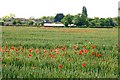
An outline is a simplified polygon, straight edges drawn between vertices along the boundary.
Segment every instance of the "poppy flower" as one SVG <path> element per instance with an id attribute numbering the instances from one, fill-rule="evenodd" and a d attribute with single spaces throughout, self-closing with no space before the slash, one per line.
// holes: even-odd
<path id="1" fill-rule="evenodd" d="M 21 51 L 24 52 L 24 49 Z"/>
<path id="2" fill-rule="evenodd" d="M 86 46 L 81 46 L 84 48 L 86 48 Z"/>
<path id="3" fill-rule="evenodd" d="M 16 51 L 17 53 L 19 49 L 16 49 Z"/>
<path id="4" fill-rule="evenodd" d="M 91 46 L 92 49 L 96 49 L 96 46 L 94 45 Z"/>
<path id="5" fill-rule="evenodd" d="M 96 54 L 96 57 L 101 57 L 103 55 L 101 54 Z"/>
<path id="6" fill-rule="evenodd" d="M 118 44 L 115 45 L 118 46 Z"/>
<path id="7" fill-rule="evenodd" d="M 31 55 L 33 54 L 28 54 L 29 57 L 33 56 Z"/>
<path id="8" fill-rule="evenodd" d="M 77 53 L 80 55 L 83 55 L 81 54 L 85 51 L 81 50 Z"/>
<path id="9" fill-rule="evenodd" d="M 52 58 L 54 58 L 56 57 L 52 54 L 50 54 L 51 59 Z"/>
<path id="10" fill-rule="evenodd" d="M 11 48 L 11 50 L 14 50 L 15 49 L 13 45 Z"/>
<path id="11" fill-rule="evenodd" d="M 44 54 L 45 53 L 48 51 L 44 50 Z"/>
<path id="12" fill-rule="evenodd" d="M 83 62 L 82 67 L 85 67 L 86 65 L 86 63 L 84 63 Z"/>
<path id="13" fill-rule="evenodd" d="M 90 51 L 88 50 L 84 50 L 84 53 L 88 53 Z"/>
<path id="14" fill-rule="evenodd" d="M 68 61 L 70 61 L 70 58 L 68 58 Z"/>
<path id="15" fill-rule="evenodd" d="M 57 54 L 58 54 L 59 50 L 59 48 L 57 48 L 53 51 Z"/>
<path id="16" fill-rule="evenodd" d="M 95 55 L 95 52 L 92 52 L 92 55 Z"/>
<path id="17" fill-rule="evenodd" d="M 56 48 L 54 52 L 58 52 L 59 50 L 59 48 Z"/>
<path id="18" fill-rule="evenodd" d="M 62 47 L 63 52 L 66 48 L 67 47 Z"/>
<path id="19" fill-rule="evenodd" d="M 55 56 L 53 55 L 51 55 L 51 58 L 55 58 Z"/>
<path id="20" fill-rule="evenodd" d="M 5 50 L 1 48 L 1 52 L 4 52 Z"/>
<path id="21" fill-rule="evenodd" d="M 33 50 L 34 49 L 30 49 L 29 52 L 31 53 Z"/>
<path id="22" fill-rule="evenodd" d="M 75 49 L 73 50 L 77 50 L 78 48 L 78 46 L 76 44 L 73 48 Z"/>
<path id="23" fill-rule="evenodd" d="M 60 63 L 59 68 L 63 68 L 62 63 L 61 65 Z"/>
<path id="24" fill-rule="evenodd" d="M 35 52 L 38 53 L 39 53 L 39 50 L 37 48 Z"/>
<path id="25" fill-rule="evenodd" d="M 5 52 L 10 52 L 7 50 L 5 50 Z"/>

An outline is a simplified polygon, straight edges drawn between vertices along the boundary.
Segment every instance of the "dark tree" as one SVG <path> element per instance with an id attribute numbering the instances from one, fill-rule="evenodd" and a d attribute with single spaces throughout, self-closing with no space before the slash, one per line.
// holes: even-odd
<path id="1" fill-rule="evenodd" d="M 82 16 L 87 17 L 88 16 L 87 12 L 87 8 L 84 6 L 83 5 L 82 12 Z"/>
<path id="2" fill-rule="evenodd" d="M 65 16 L 61 13 L 60 13 L 56 15 L 54 19 L 54 22 L 61 22 L 61 21 L 64 17 Z"/>

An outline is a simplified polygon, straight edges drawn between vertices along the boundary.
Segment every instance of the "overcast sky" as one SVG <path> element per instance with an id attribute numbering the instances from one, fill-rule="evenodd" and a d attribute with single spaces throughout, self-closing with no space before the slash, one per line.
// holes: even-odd
<path id="1" fill-rule="evenodd" d="M 55 16 L 57 12 L 58 13 L 64 13 L 65 15 L 68 14 L 72 14 L 74 15 L 82 12 L 82 7 L 85 6 L 87 7 L 88 15 L 88 17 L 106 17 L 104 18 L 109 17 L 114 17 L 118 16 L 118 4 L 119 0 L 0 0 L 0 17 L 4 17 L 2 16 L 7 15 L 11 13 L 12 13 L 16 15 L 16 17 L 23 17 L 28 18 L 34 16 L 36 18 L 40 18 L 42 16 Z"/>

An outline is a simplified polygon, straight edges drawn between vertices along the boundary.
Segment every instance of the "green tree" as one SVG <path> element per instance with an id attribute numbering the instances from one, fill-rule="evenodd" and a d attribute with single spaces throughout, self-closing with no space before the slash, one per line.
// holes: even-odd
<path id="1" fill-rule="evenodd" d="M 73 19 L 73 23 L 77 26 L 81 27 L 85 27 L 89 26 L 89 21 L 88 23 L 89 19 L 87 17 L 80 14 L 76 15 L 75 15 Z"/>
<path id="2" fill-rule="evenodd" d="M 31 26 L 35 23 L 31 20 L 29 20 L 28 23 L 29 26 Z"/>
<path id="3" fill-rule="evenodd" d="M 82 22 L 81 26 L 85 27 L 89 26 L 89 21 L 88 23 L 89 19 L 86 17 L 88 16 L 87 11 L 87 9 L 84 5 L 82 9 L 81 20 L 81 24 Z"/>
<path id="4" fill-rule="evenodd" d="M 88 17 L 87 10 L 88 9 L 84 6 L 83 5 L 82 12 L 82 16 L 87 17 Z"/>
<path id="5" fill-rule="evenodd" d="M 73 24 L 75 24 L 77 26 L 81 26 L 82 25 L 81 20 L 81 14 L 77 14 L 79 15 L 75 15 L 73 19 Z"/>
<path id="6" fill-rule="evenodd" d="M 99 17 L 94 17 L 94 19 L 90 20 L 89 23 L 89 27 L 95 28 L 96 27 L 100 27 L 100 22 Z"/>
<path id="7" fill-rule="evenodd" d="M 61 21 L 65 26 L 66 27 L 68 27 L 68 25 L 73 23 L 72 20 L 73 20 L 73 16 L 69 14 L 65 16 Z"/>

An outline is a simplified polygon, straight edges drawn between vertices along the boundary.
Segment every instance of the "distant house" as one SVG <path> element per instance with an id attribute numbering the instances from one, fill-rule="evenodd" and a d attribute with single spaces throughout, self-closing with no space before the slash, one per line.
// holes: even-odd
<path id="1" fill-rule="evenodd" d="M 44 27 L 64 27 L 64 24 L 60 23 L 44 23 Z M 69 24 L 71 25 L 67 25 L 71 27 L 72 26 L 77 26 L 73 24 Z"/>
<path id="2" fill-rule="evenodd" d="M 4 22 L 4 26 L 12 26 L 14 24 L 11 22 Z"/>
<path id="3" fill-rule="evenodd" d="M 58 23 L 60 24 L 50 23 L 44 23 L 44 27 L 64 27 L 64 24 Z"/>

